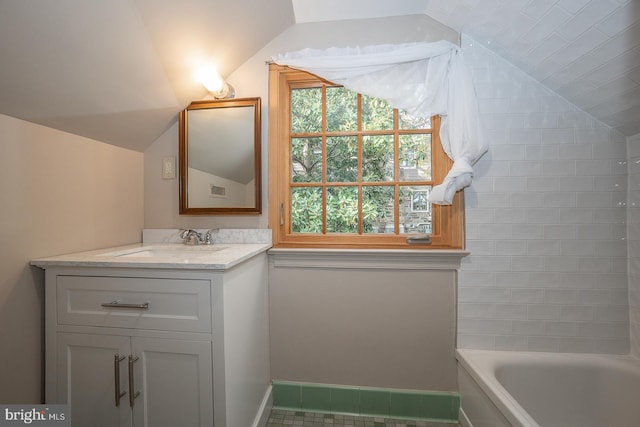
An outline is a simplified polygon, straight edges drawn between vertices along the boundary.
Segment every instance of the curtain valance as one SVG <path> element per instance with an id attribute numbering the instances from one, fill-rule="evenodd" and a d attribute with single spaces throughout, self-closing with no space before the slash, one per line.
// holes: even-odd
<path id="1" fill-rule="evenodd" d="M 471 184 L 473 172 L 472 166 L 487 150 L 487 144 L 483 137 L 475 93 L 470 72 L 465 65 L 462 53 L 457 46 L 446 41 L 430 43 L 412 43 L 396 45 L 382 45 L 362 47 L 332 48 L 324 50 L 308 49 L 276 55 L 272 58 L 275 63 L 306 71 L 362 94 L 387 100 L 392 107 L 406 110 L 409 114 L 420 117 L 442 116 L 440 138 L 444 151 L 455 162 L 441 184 L 435 186 L 431 191 L 430 202 L 438 204 L 451 204 L 455 192 Z"/>

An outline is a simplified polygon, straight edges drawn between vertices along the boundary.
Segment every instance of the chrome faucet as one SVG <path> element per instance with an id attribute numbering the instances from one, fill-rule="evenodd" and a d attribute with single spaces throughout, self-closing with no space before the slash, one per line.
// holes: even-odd
<path id="1" fill-rule="evenodd" d="M 200 233 L 195 230 L 191 229 L 180 229 L 180 238 L 183 239 L 183 244 L 188 245 L 198 245 L 204 242 L 204 238 Z"/>
<path id="2" fill-rule="evenodd" d="M 181 229 L 179 235 L 185 245 L 198 245 L 202 244 L 207 245 L 213 245 L 213 234 L 218 232 L 220 229 L 209 229 L 204 235 L 195 230 L 191 229 Z"/>

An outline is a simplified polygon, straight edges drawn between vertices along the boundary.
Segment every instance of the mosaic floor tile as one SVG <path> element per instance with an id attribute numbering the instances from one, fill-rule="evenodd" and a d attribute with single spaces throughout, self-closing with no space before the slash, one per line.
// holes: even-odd
<path id="1" fill-rule="evenodd" d="M 271 413 L 267 426 L 270 427 L 459 427 L 454 424 L 422 421 L 404 420 L 373 417 L 356 416 L 289 411 L 274 409 Z"/>

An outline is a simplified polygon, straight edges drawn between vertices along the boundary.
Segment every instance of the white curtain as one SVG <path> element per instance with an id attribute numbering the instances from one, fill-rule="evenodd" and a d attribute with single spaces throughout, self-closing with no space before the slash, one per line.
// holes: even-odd
<path id="1" fill-rule="evenodd" d="M 470 73 L 465 64 L 462 53 L 456 45 L 445 41 L 433 43 L 413 43 L 397 45 L 382 45 L 357 48 L 332 48 L 325 50 L 308 49 L 276 55 L 272 58 L 275 63 L 307 71 L 354 91 L 389 101 L 392 107 L 405 110 L 412 115 L 420 117 L 442 116 L 440 136 L 443 149 L 455 163 L 442 182 L 431 190 L 430 202 L 438 204 L 451 204 L 455 192 L 471 184 L 473 172 L 472 166 L 487 150 L 487 144 L 483 137 L 475 93 Z"/>

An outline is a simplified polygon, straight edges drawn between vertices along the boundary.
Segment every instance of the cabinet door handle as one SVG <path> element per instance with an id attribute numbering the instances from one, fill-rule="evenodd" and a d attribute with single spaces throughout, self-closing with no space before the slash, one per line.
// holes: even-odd
<path id="1" fill-rule="evenodd" d="M 140 395 L 140 391 L 135 391 L 134 374 L 134 363 L 140 358 L 136 356 L 129 355 L 128 360 L 129 382 L 129 403 L 131 408 L 133 408 L 135 403 L 135 399 Z"/>
<path id="2" fill-rule="evenodd" d="M 107 303 L 102 303 L 101 306 L 107 308 L 118 308 L 133 309 L 137 309 L 148 310 L 149 308 L 149 302 L 142 303 L 136 304 L 123 303 L 119 300 L 115 300 Z"/>
<path id="3" fill-rule="evenodd" d="M 120 403 L 120 399 L 127 393 L 126 391 L 120 392 L 120 364 L 127 356 L 121 356 L 118 354 L 114 354 L 114 364 L 115 386 L 115 406 L 118 407 Z"/>

